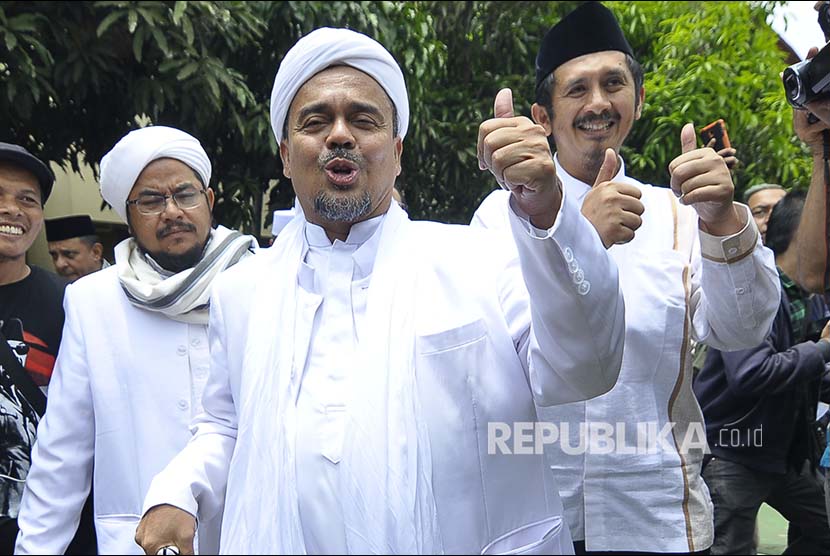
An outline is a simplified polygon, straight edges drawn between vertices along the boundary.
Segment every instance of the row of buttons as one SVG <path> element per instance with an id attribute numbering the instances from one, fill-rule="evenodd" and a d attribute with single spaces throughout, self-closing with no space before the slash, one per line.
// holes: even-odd
<path id="1" fill-rule="evenodd" d="M 571 275 L 573 281 L 577 288 L 578 293 L 583 296 L 588 294 L 591 286 L 589 281 L 584 278 L 584 274 L 573 254 L 571 248 L 567 247 L 564 250 L 564 256 L 568 266 L 568 270 Z"/>

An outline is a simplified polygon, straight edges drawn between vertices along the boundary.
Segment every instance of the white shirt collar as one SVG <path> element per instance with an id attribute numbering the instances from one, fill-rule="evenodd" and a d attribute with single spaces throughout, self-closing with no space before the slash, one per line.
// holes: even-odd
<path id="1" fill-rule="evenodd" d="M 328 249 L 336 245 L 343 244 L 354 247 L 353 257 L 355 264 L 358 268 L 356 278 L 369 276 L 372 271 L 378 248 L 380 235 L 379 230 L 387 213 L 353 224 L 345 243 L 336 238 L 334 244 L 329 240 L 324 229 L 320 226 L 306 221 L 304 231 L 307 247 L 312 247 L 323 250 Z"/>

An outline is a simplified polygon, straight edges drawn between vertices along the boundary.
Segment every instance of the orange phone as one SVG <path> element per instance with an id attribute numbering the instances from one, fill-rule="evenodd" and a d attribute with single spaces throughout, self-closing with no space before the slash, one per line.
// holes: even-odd
<path id="1" fill-rule="evenodd" d="M 699 133 L 705 148 L 713 137 L 715 139 L 715 143 L 712 148 L 717 152 L 725 148 L 730 148 L 731 144 L 729 139 L 725 122 L 723 119 L 718 119 L 701 129 Z"/>

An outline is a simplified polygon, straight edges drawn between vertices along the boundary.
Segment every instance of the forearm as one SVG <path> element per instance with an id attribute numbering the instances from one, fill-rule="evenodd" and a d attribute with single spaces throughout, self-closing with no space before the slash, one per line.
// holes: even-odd
<path id="1" fill-rule="evenodd" d="M 800 284 L 809 291 L 816 293 L 823 293 L 825 289 L 825 272 L 827 261 L 826 204 L 825 162 L 821 153 L 813 152 L 813 165 L 811 181 L 800 222 L 795 237 L 797 247 L 798 263 L 797 277 Z"/>
<path id="2" fill-rule="evenodd" d="M 592 226 L 566 197 L 553 227 L 540 235 L 539 230 L 531 230 L 515 211 L 511 213 L 511 225 L 518 249 L 522 272 L 531 302 L 531 337 L 528 363 L 534 395 L 540 405 L 550 405 L 587 399 L 607 392 L 616 382 L 621 363 L 624 334 L 624 306 L 616 267 Z"/>

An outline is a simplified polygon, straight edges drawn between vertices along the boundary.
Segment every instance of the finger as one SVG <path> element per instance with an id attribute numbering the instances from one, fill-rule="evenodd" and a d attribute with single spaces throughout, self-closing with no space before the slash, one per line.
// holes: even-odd
<path id="1" fill-rule="evenodd" d="M 494 114 L 496 118 L 510 118 L 514 116 L 512 90 L 509 88 L 504 88 L 497 93 L 494 104 Z"/>
<path id="2" fill-rule="evenodd" d="M 723 184 L 715 183 L 707 185 L 694 185 L 688 187 L 688 191 L 684 192 L 682 202 L 687 205 L 691 205 L 699 203 L 726 203 L 731 201 L 732 197 L 732 190 Z"/>
<path id="3" fill-rule="evenodd" d="M 523 188 L 531 192 L 535 192 L 539 185 L 538 180 L 538 169 L 539 165 L 533 160 L 526 160 L 521 162 L 514 164 L 504 169 L 502 174 L 504 179 L 505 185 L 512 191 Z"/>
<path id="4" fill-rule="evenodd" d="M 699 157 L 691 156 L 670 168 L 671 174 L 671 184 L 673 189 L 677 189 L 679 194 L 679 185 L 697 176 L 713 173 L 723 172 L 722 179 L 726 179 L 727 169 L 724 159 L 710 150 L 708 156 L 705 155 L 706 151 L 699 150 L 698 152 L 705 154 Z M 714 178 L 709 181 L 715 182 L 719 180 Z M 690 153 L 681 157 L 686 157 L 694 153 Z"/>
<path id="5" fill-rule="evenodd" d="M 487 147 L 492 141 L 490 135 L 503 129 L 518 127 L 522 122 L 528 119 L 519 117 L 517 118 L 497 118 L 487 120 L 480 124 L 477 143 L 477 156 L 479 163 L 479 170 L 485 170 L 488 168 L 487 163 Z"/>
<path id="6" fill-rule="evenodd" d="M 716 141 L 716 140 L 713 136 L 706 145 L 707 148 L 712 148 L 714 145 Z"/>
<path id="7" fill-rule="evenodd" d="M 609 148 L 605 150 L 604 160 L 596 178 L 594 184 L 594 186 L 611 180 L 616 173 L 617 161 L 617 157 L 615 151 Z"/>
<path id="8" fill-rule="evenodd" d="M 723 149 L 719 151 L 717 151 L 717 154 L 723 158 L 732 157 L 736 154 L 736 150 L 734 148 L 728 147 Z"/>
<path id="9" fill-rule="evenodd" d="M 625 244 L 629 242 L 634 239 L 635 235 L 634 231 L 624 226 L 619 226 L 614 233 L 614 245 L 620 245 Z"/>
<path id="10" fill-rule="evenodd" d="M 686 153 L 696 149 L 697 147 L 694 125 L 691 123 L 687 123 L 681 130 L 680 136 L 682 153 Z"/>
<path id="11" fill-rule="evenodd" d="M 636 231 L 642 224 L 642 219 L 639 215 L 632 213 L 627 212 L 623 212 L 620 216 L 620 224 L 625 227 L 632 231 Z"/>
<path id="12" fill-rule="evenodd" d="M 639 200 L 632 197 L 623 197 L 617 200 L 618 207 L 626 212 L 634 214 L 639 216 L 643 214 L 644 210 L 644 204 Z"/>
<path id="13" fill-rule="evenodd" d="M 814 46 L 809 49 L 806 58 L 810 59 L 816 56 L 819 50 L 819 48 Z"/>
<path id="14" fill-rule="evenodd" d="M 489 169 L 497 178 L 507 164 L 512 152 L 516 156 L 523 156 L 525 150 L 519 146 L 527 134 L 513 126 L 507 125 L 502 127 L 490 126 L 491 131 L 487 131 L 489 123 L 496 123 L 502 121 L 508 122 L 511 120 L 492 119 L 481 126 L 482 135 L 479 140 L 479 147 L 480 151 L 479 158 L 482 169 Z"/>
<path id="15" fill-rule="evenodd" d="M 617 182 L 613 182 L 613 186 L 617 193 L 626 197 L 631 198 L 637 200 L 642 197 L 642 193 L 640 189 L 635 186 L 630 184 Z"/>

